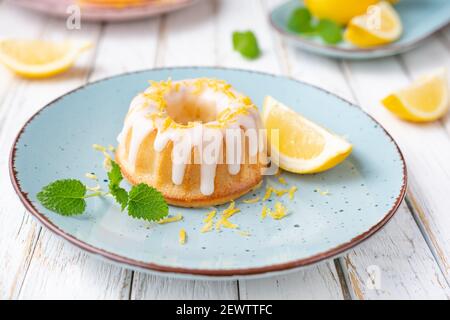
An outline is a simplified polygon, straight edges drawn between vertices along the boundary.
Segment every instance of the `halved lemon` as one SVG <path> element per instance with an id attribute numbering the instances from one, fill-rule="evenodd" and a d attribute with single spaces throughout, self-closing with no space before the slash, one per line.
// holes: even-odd
<path id="1" fill-rule="evenodd" d="M 364 14 L 369 6 L 375 4 L 379 2 L 379 0 L 304 0 L 305 5 L 316 18 L 323 19 L 329 19 L 333 21 L 342 25 L 346 25 L 352 18 L 358 15 Z M 397 0 L 388 0 L 392 3 L 397 3 Z"/>
<path id="2" fill-rule="evenodd" d="M 296 173 L 315 173 L 327 170 L 337 165 L 346 159 L 352 150 L 352 145 L 343 139 L 300 115 L 270 96 L 265 98 L 263 116 L 263 121 L 268 134 L 268 141 L 270 145 L 271 155 L 271 160 L 275 162 L 278 166 L 285 170 Z M 278 139 L 276 139 L 276 133 L 278 133 Z"/>
<path id="3" fill-rule="evenodd" d="M 352 17 L 365 13 L 366 9 L 370 6 L 378 2 L 378 0 L 344 0 L 346 1 L 338 0 L 305 0 L 305 5 L 311 12 L 316 18 L 323 19 L 329 19 L 333 21 L 342 25 L 346 24 L 350 21 Z"/>
<path id="4" fill-rule="evenodd" d="M 362 48 L 382 45 L 395 41 L 401 37 L 403 30 L 401 20 L 394 8 L 386 1 L 381 2 L 368 8 L 366 14 L 354 17 L 349 23 L 344 35 L 344 39 L 356 46 Z"/>
<path id="5" fill-rule="evenodd" d="M 447 75 L 447 69 L 440 69 L 432 74 L 419 78 L 412 84 L 406 88 L 391 94 L 382 100 L 382 104 L 400 118 L 415 122 L 426 122 L 436 120 L 443 116 L 448 111 L 449 105 L 449 93 Z"/>
<path id="6" fill-rule="evenodd" d="M 55 75 L 65 71 L 71 67 L 74 63 L 79 54 L 91 46 L 90 42 L 54 42 L 38 40 L 22 40 L 9 39 L 5 40 L 0 40 L 0 61 L 15 73 L 28 78 L 43 78 Z"/>

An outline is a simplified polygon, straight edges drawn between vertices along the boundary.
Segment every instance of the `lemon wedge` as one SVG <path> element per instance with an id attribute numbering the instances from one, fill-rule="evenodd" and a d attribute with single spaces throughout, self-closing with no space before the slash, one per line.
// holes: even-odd
<path id="1" fill-rule="evenodd" d="M 393 7 L 387 1 L 383 1 L 370 7 L 365 14 L 352 18 L 344 34 L 345 40 L 358 47 L 364 48 L 369 47 L 382 45 L 396 41 L 401 37 L 403 30 L 402 24 L 400 18 Z"/>
<path id="2" fill-rule="evenodd" d="M 441 69 L 431 74 L 420 78 L 408 87 L 391 94 L 382 100 L 382 104 L 389 110 L 399 117 L 403 119 L 415 122 L 426 122 L 436 120 L 442 117 L 448 111 L 449 105 L 449 98 L 447 74 L 447 69 Z"/>
<path id="3" fill-rule="evenodd" d="M 327 170 L 337 165 L 346 159 L 352 150 L 352 145 L 343 139 L 337 136 L 318 125 L 298 114 L 286 106 L 269 96 L 264 101 L 263 121 L 268 134 L 268 141 L 270 145 L 271 155 L 271 160 L 280 167 L 285 170 L 296 173 L 315 173 Z M 278 129 L 278 139 L 275 138 L 276 131 L 271 131 Z"/>
<path id="4" fill-rule="evenodd" d="M 65 71 L 71 67 L 80 53 L 92 46 L 90 42 L 54 42 L 38 40 L 22 40 L 8 39 L 6 40 L 0 40 L 0 62 L 17 74 L 29 78 L 43 78 L 55 75 Z"/>

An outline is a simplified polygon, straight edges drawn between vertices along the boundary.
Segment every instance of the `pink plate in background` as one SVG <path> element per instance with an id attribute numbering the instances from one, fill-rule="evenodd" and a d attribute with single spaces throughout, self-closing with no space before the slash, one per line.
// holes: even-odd
<path id="1" fill-rule="evenodd" d="M 153 1 L 146 4 L 122 7 L 107 7 L 91 5 L 85 5 L 81 6 L 81 17 L 83 20 L 96 21 L 125 21 L 153 16 L 181 9 L 194 4 L 200 0 L 167 0 L 165 1 Z M 10 2 L 21 6 L 27 8 L 45 13 L 50 15 L 62 17 L 68 17 L 69 13 L 67 11 L 69 6 L 76 4 L 76 0 L 14 0 Z"/>

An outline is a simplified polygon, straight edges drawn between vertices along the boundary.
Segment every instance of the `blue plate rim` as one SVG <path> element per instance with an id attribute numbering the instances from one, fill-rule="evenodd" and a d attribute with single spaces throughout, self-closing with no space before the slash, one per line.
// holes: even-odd
<path id="1" fill-rule="evenodd" d="M 376 53 L 386 55 L 391 55 L 404 52 L 414 48 L 429 37 L 434 35 L 447 26 L 450 22 L 449 20 L 436 27 L 436 29 L 414 40 L 405 43 L 399 46 L 396 42 L 386 45 L 377 46 L 370 48 L 343 48 L 332 45 L 320 44 L 305 40 L 302 36 L 297 36 L 293 33 L 288 32 L 279 26 L 274 20 L 273 16 L 274 12 L 287 4 L 283 4 L 279 5 L 270 11 L 269 16 L 269 21 L 271 25 L 277 32 L 293 41 L 296 41 L 305 46 L 313 47 L 319 49 L 333 51 L 337 53 L 351 54 L 372 53 Z M 372 56 L 368 56 L 367 59 L 376 58 Z M 350 58 L 348 55 L 346 58 Z"/>
<path id="2" fill-rule="evenodd" d="M 112 17 L 100 17 L 98 12 L 105 9 L 97 6 L 89 6 L 89 8 L 83 10 L 82 20 L 96 22 L 108 22 L 117 23 L 136 20 L 142 20 L 150 17 L 159 16 L 166 13 L 175 12 L 197 4 L 200 0 L 179 0 L 178 2 L 170 3 L 163 5 L 164 7 L 157 12 L 149 14 L 136 14 L 136 8 L 132 7 L 125 8 L 125 10 L 134 10 L 134 12 L 131 16 L 122 17 L 116 14 Z M 66 12 L 57 10 L 49 12 L 46 4 L 36 4 L 29 0 L 24 0 L 20 1 L 8 1 L 21 8 L 28 10 L 46 14 L 51 17 L 66 17 Z M 116 12 L 115 8 L 108 7 L 106 10 L 110 11 L 114 9 Z M 155 7 L 155 4 L 151 5 Z M 63 5 L 65 9 L 64 3 Z"/>
<path id="3" fill-rule="evenodd" d="M 377 232 L 394 216 L 401 204 L 406 194 L 408 177 L 406 163 L 401 150 L 396 142 L 386 129 L 371 116 L 358 106 L 337 95 L 317 86 L 287 76 L 277 75 L 258 71 L 235 68 L 191 66 L 184 66 L 180 67 L 166 67 L 146 69 L 122 73 L 84 84 L 62 95 L 48 103 L 32 115 L 25 123 L 19 131 L 14 140 L 9 154 L 9 173 L 11 182 L 15 191 L 25 208 L 43 225 L 55 234 L 86 252 L 103 257 L 110 261 L 133 268 L 165 274 L 175 274 L 224 278 L 240 276 L 249 276 L 286 271 L 311 265 L 334 257 L 358 245 L 369 238 Z M 91 245 L 67 233 L 52 222 L 34 206 L 27 193 L 21 189 L 15 166 L 16 153 L 20 139 L 29 124 L 43 111 L 65 97 L 94 84 L 116 78 L 144 72 L 178 70 L 181 69 L 189 70 L 196 69 L 223 70 L 257 74 L 277 78 L 283 78 L 307 86 L 312 87 L 326 94 L 334 96 L 344 102 L 349 106 L 357 108 L 379 126 L 395 146 L 402 163 L 402 185 L 394 203 L 379 222 L 366 231 L 353 238 L 349 241 L 327 250 L 308 257 L 282 263 L 257 267 L 234 269 L 204 269 L 172 267 L 128 258 Z"/>

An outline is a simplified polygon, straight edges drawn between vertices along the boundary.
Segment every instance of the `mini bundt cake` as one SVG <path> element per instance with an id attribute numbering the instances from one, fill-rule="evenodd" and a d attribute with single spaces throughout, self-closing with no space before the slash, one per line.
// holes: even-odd
<path id="1" fill-rule="evenodd" d="M 151 82 L 151 86 L 132 100 L 122 131 L 118 137 L 118 147 L 116 153 L 116 159 L 126 179 L 132 184 L 145 183 L 158 189 L 170 204 L 186 207 L 196 207 L 218 205 L 234 199 L 248 192 L 261 182 L 266 162 L 265 146 L 262 142 L 261 120 L 257 109 L 249 98 L 236 91 L 226 81 L 202 78 L 188 80 Z"/>

